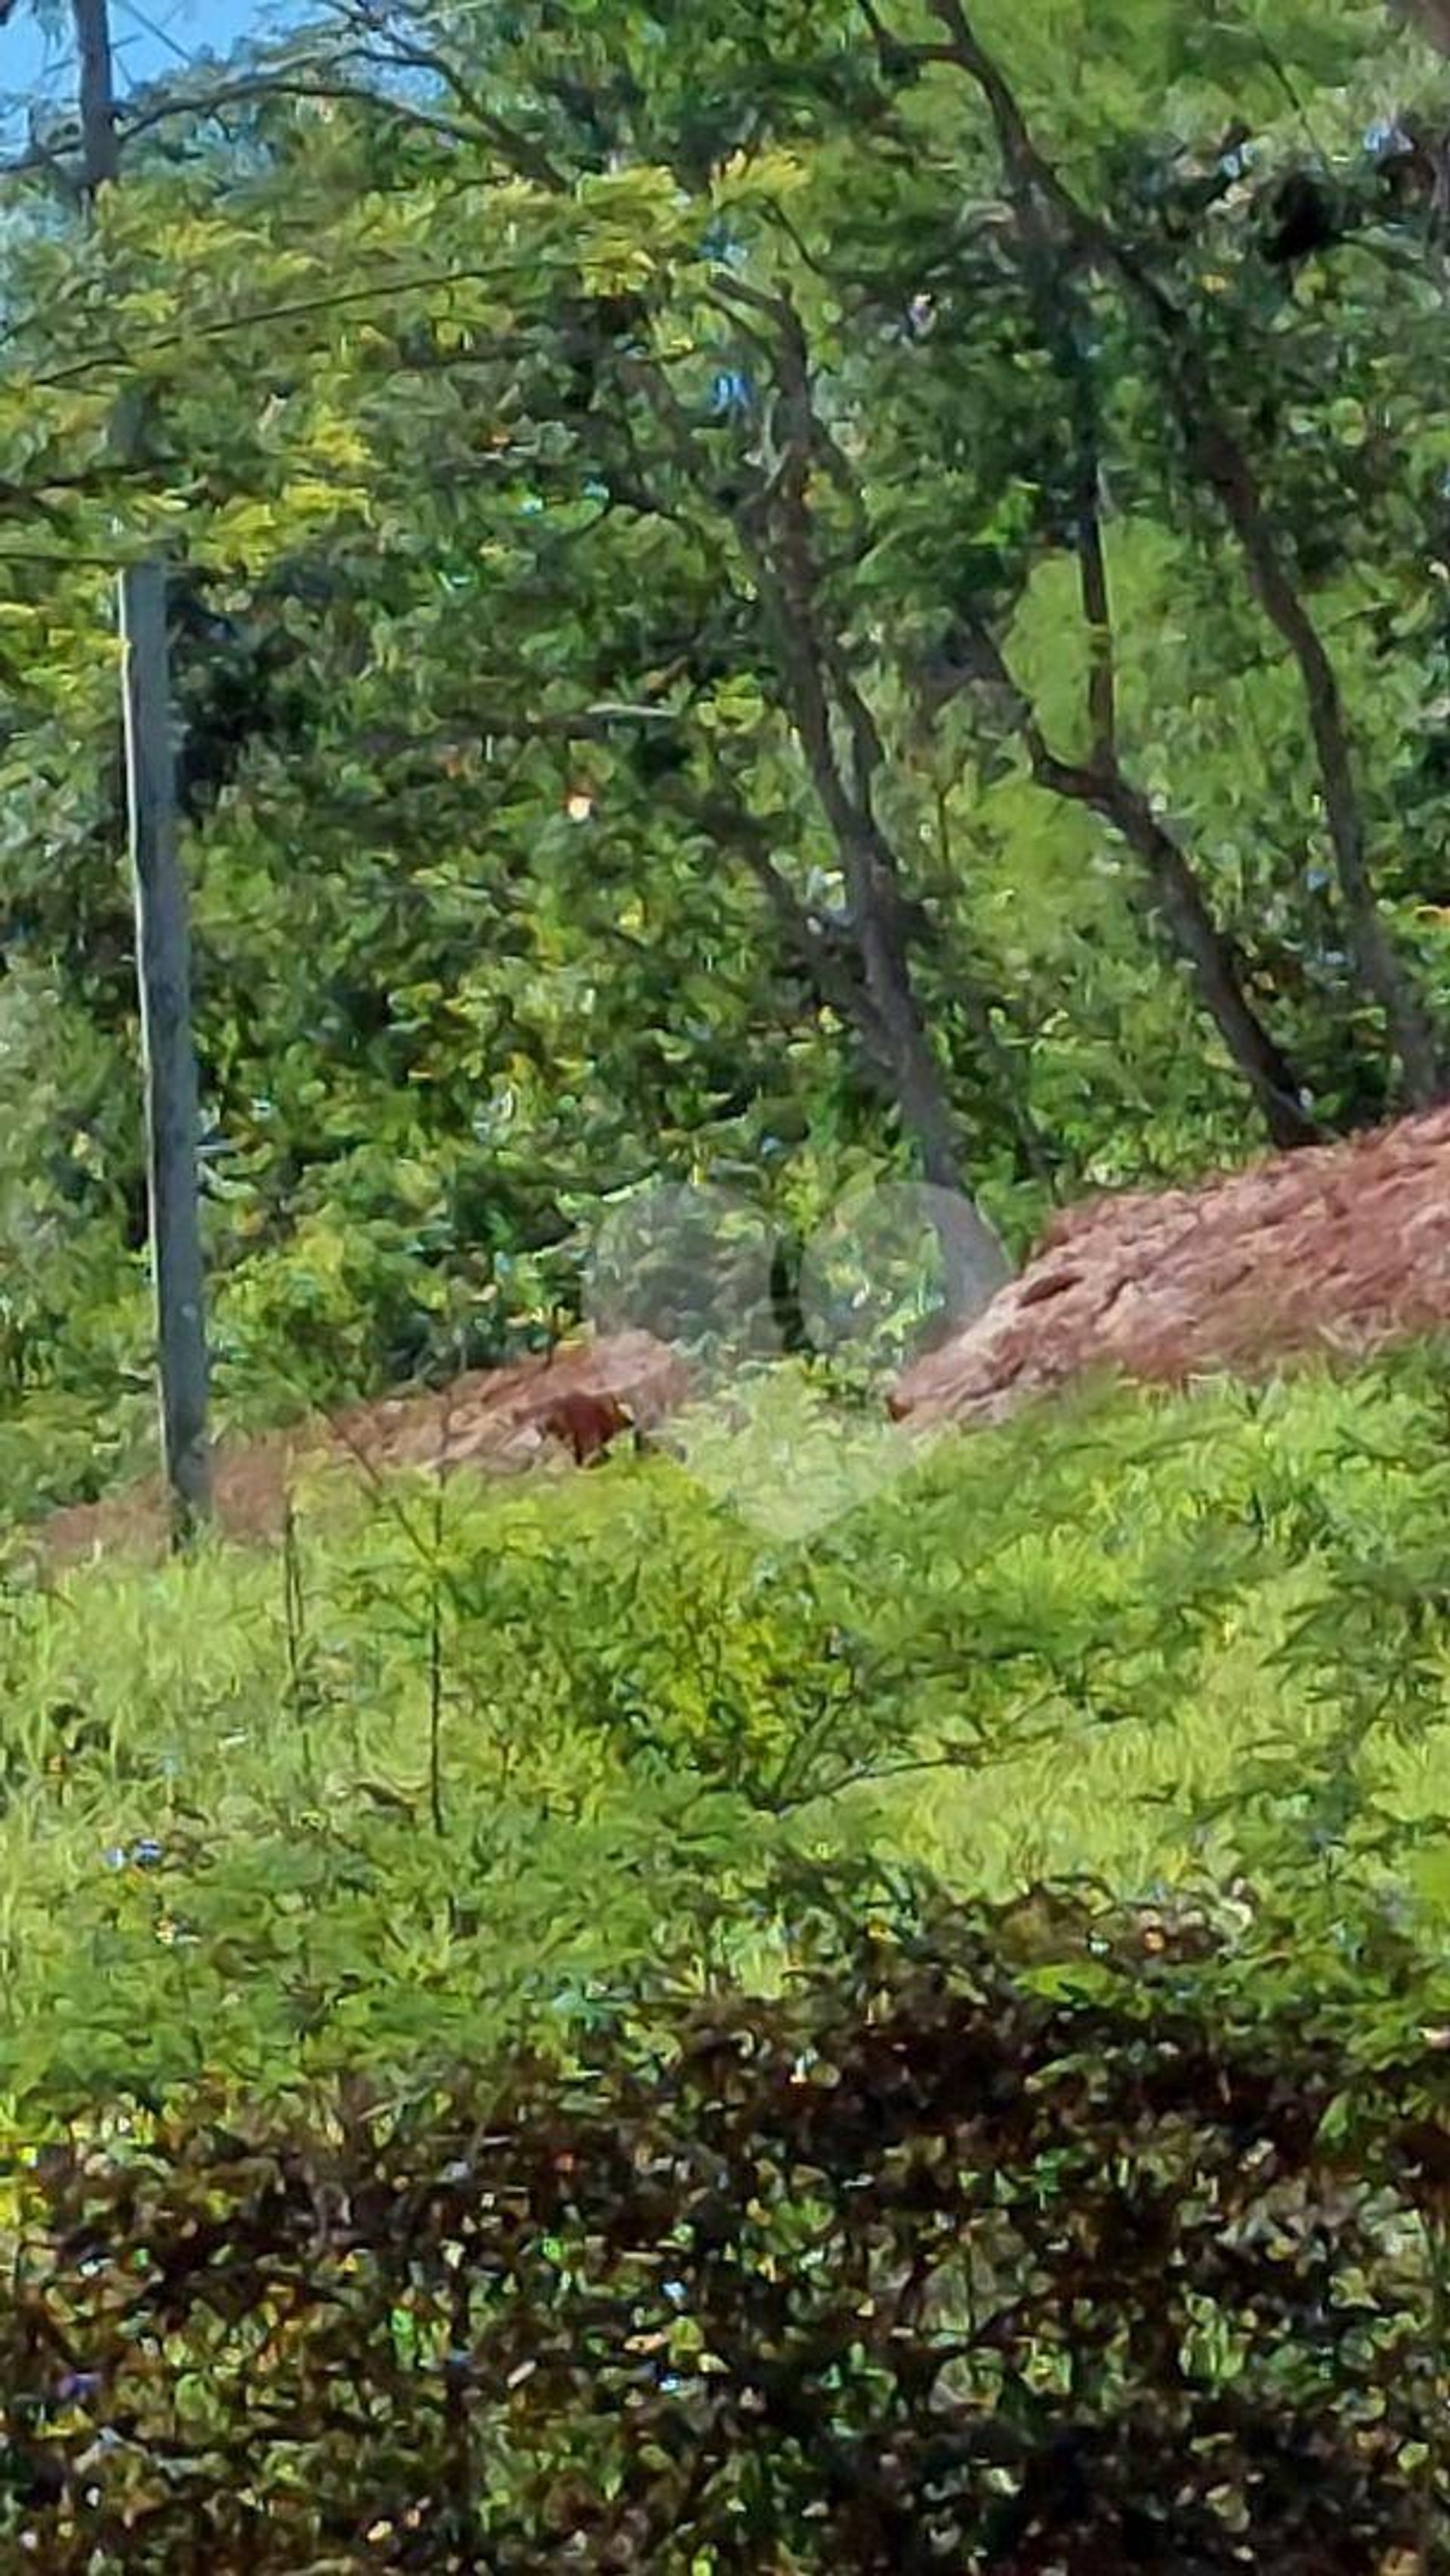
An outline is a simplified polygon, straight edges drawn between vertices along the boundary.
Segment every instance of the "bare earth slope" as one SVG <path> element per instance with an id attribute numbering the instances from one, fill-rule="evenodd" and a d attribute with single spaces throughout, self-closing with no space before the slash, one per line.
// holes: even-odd
<path id="1" fill-rule="evenodd" d="M 905 1372 L 891 1400 L 897 1418 L 979 1425 L 999 1419 L 1033 1396 L 1097 1369 L 1170 1384 L 1224 1369 L 1248 1376 L 1279 1359 L 1323 1349 L 1355 1355 L 1450 1324 L 1450 1107 L 1327 1147 L 1281 1154 L 1245 1171 L 1192 1189 L 1118 1196 L 1078 1205 L 1055 1220 L 1027 1268 L 973 1323 Z"/>
<path id="2" fill-rule="evenodd" d="M 1126 1194 L 1081 1204 L 1056 1218 L 1028 1266 L 971 1325 L 910 1368 L 893 1391 L 890 1408 L 901 1420 L 987 1425 L 1031 1398 L 1098 1369 L 1171 1384 L 1224 1369 L 1246 1375 L 1319 1348 L 1350 1356 L 1450 1324 L 1450 1106 L 1335 1145 L 1273 1157 L 1247 1170 L 1188 1190 Z M 288 1492 L 298 1470 L 332 1460 L 368 1476 L 401 1465 L 510 1469 L 551 1454 L 586 1462 L 626 1427 L 653 1428 L 687 1399 L 690 1379 L 680 1357 L 646 1332 L 627 1332 L 505 1369 L 469 1374 L 442 1391 L 402 1394 L 317 1423 L 222 1448 L 216 1467 L 217 1515 L 223 1530 L 239 1538 L 268 1538 L 280 1530 Z M 118 1546 L 154 1555 L 166 1545 L 162 1490 L 156 1480 L 104 1501 L 55 1513 L 34 1535 L 45 1559 L 59 1563 Z"/>
<path id="3" fill-rule="evenodd" d="M 646 1332 L 627 1332 L 501 1369 L 469 1373 L 442 1390 L 403 1394 L 355 1408 L 329 1423 L 314 1422 L 221 1448 L 215 1463 L 215 1511 L 222 1530 L 236 1538 L 264 1539 L 281 1531 L 289 1488 L 298 1472 L 324 1464 L 349 1466 L 368 1479 L 391 1467 L 473 1465 L 508 1471 L 553 1452 L 584 1463 L 625 1428 L 649 1429 L 677 1407 L 688 1392 L 687 1371 L 673 1352 Z M 165 1499 L 158 1479 L 115 1496 L 55 1513 L 35 1533 L 40 1550 L 52 1562 L 72 1560 L 118 1546 L 154 1555 L 166 1547 Z"/>

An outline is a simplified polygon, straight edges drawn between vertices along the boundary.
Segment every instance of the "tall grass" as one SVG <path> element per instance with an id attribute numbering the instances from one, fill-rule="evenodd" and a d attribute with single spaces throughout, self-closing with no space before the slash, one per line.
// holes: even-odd
<path id="1" fill-rule="evenodd" d="M 1450 1915 L 1450 1752 L 1440 1588 L 1450 1594 L 1450 1367 L 1425 1350 L 1342 1377 L 1311 1371 L 1261 1394 L 1211 1386 L 1179 1399 L 1106 1391 L 932 1451 L 910 1476 L 808 1539 L 767 1538 L 668 1459 L 615 1459 L 597 1471 L 506 1486 L 407 1479 L 374 1496 L 302 1491 L 280 1553 L 215 1546 L 161 1571 L 108 1564 L 0 1596 L 0 2095 L 20 2126 L 218 2070 L 263 2093 L 361 2062 L 420 2066 L 477 2052 L 519 2028 L 577 2032 L 625 1978 L 686 1985 L 787 1966 L 792 1934 L 771 1893 L 782 1854 L 860 1855 L 993 1896 L 1084 1873 L 1129 1896 L 1247 1874 L 1297 1908 L 1306 1870 L 1398 1906 L 1431 1963 Z"/>

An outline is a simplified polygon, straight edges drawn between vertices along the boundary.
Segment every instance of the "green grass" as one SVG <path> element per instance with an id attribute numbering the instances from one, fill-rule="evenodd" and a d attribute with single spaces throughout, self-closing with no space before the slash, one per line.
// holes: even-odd
<path id="1" fill-rule="evenodd" d="M 1450 1913 L 1447 1651 L 1437 1585 L 1450 1594 L 1450 1364 L 1428 1350 L 1340 1379 L 1308 1372 L 1259 1396 L 1220 1386 L 1178 1400 L 1102 1392 L 932 1451 L 908 1476 L 804 1539 L 739 1518 L 726 1488 L 661 1459 L 508 1486 L 403 1484 L 364 1504 L 303 1495 L 292 1552 L 210 1548 L 189 1566 L 93 1569 L 0 1598 L 0 2098 L 23 2130 L 117 2094 L 219 2073 L 262 2093 L 349 2067 L 418 2064 L 488 2049 L 507 2029 L 575 2026 L 622 1984 L 780 1971 L 792 1939 L 773 1892 L 787 1854 L 862 1855 L 933 1870 L 956 1890 L 1007 1894 L 1039 1878 L 1089 1872 L 1125 1895 L 1242 1868 L 1297 1907 L 1303 1871 L 1413 1893 L 1416 1937 L 1433 1963 Z"/>

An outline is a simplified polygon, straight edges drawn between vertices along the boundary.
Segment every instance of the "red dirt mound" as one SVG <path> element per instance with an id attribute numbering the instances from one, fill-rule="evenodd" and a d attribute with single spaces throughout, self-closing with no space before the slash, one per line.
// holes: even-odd
<path id="1" fill-rule="evenodd" d="M 649 1430 L 682 1403 L 688 1391 L 688 1373 L 672 1350 L 645 1332 L 629 1332 L 495 1370 L 468 1373 L 443 1390 L 402 1395 L 359 1406 L 320 1426 L 317 1422 L 219 1447 L 214 1472 L 216 1518 L 226 1535 L 253 1540 L 275 1537 L 282 1528 L 289 1488 L 298 1471 L 336 1463 L 370 1479 L 386 1469 L 410 1466 L 517 1469 L 553 1451 L 584 1464 L 625 1429 Z M 158 1478 L 110 1499 L 58 1511 L 33 1533 L 39 1552 L 53 1564 L 118 1548 L 155 1556 L 168 1544 L 164 1490 Z"/>
<path id="2" fill-rule="evenodd" d="M 999 1419 L 1029 1398 L 1093 1370 L 1117 1370 L 1143 1380 L 1174 1383 L 1222 1369 L 1249 1376 L 1278 1360 L 1324 1350 L 1356 1355 L 1450 1324 L 1450 1107 L 1342 1143 L 1279 1155 L 1240 1173 L 1191 1189 L 1099 1199 L 1065 1212 L 1054 1221 L 1025 1271 L 976 1320 L 905 1372 L 891 1399 L 896 1418 L 981 1425 Z"/>

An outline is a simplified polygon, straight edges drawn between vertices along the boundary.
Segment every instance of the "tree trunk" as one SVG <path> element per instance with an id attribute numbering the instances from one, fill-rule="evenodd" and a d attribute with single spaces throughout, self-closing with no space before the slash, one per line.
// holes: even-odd
<path id="1" fill-rule="evenodd" d="M 109 27 L 108 0 L 72 0 L 79 61 L 79 98 L 82 138 L 84 195 L 89 204 L 100 186 L 118 179 L 120 163 L 115 117 L 112 51 Z"/>
<path id="2" fill-rule="evenodd" d="M 941 1070 L 916 1002 L 907 934 L 894 870 L 874 851 L 858 845 L 847 871 L 855 886 L 854 925 L 864 971 L 865 989 L 904 1124 L 916 1142 L 925 1182 L 946 1196 L 933 1213 L 941 1247 L 947 1309 L 954 1318 L 972 1315 L 1012 1277 L 1012 1267 L 998 1235 L 976 1207 L 966 1187 L 956 1129 Z"/>
<path id="3" fill-rule="evenodd" d="M 1294 1070 L 1247 1000 L 1230 946 L 1207 909 L 1198 881 L 1177 843 L 1155 816 L 1146 798 L 1120 777 L 1112 777 L 1087 798 L 1145 862 L 1156 903 L 1174 941 L 1189 964 L 1204 1003 L 1260 1107 L 1271 1141 L 1284 1148 L 1316 1142 L 1321 1132 L 1303 1104 Z"/>

